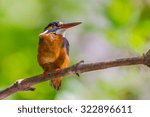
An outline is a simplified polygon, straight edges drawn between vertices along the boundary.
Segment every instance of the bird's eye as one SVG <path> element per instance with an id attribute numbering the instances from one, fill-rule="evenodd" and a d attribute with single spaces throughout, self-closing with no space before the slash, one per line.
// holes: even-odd
<path id="1" fill-rule="evenodd" d="M 55 23 L 51 26 L 54 27 L 58 27 L 58 25 L 59 24 Z"/>
<path id="2" fill-rule="evenodd" d="M 60 25 L 57 23 L 54 25 L 58 27 Z"/>

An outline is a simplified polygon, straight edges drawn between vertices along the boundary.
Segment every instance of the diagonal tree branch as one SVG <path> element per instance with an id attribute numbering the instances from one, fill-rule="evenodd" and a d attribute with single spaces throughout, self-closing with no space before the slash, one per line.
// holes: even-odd
<path id="1" fill-rule="evenodd" d="M 53 72 L 49 73 L 46 74 L 45 78 L 41 77 L 41 75 L 39 75 L 28 78 L 18 80 L 13 84 L 5 89 L 1 91 L 0 92 L 0 99 L 3 99 L 11 95 L 16 92 L 20 91 L 24 91 L 29 90 L 34 91 L 34 87 L 33 89 L 32 86 L 41 82 L 42 82 L 46 81 L 52 78 L 56 78 L 61 76 L 65 76 L 73 74 L 78 74 L 86 72 L 98 70 L 103 69 L 114 67 L 121 66 L 136 65 L 141 64 L 146 65 L 150 67 L 150 49 L 147 53 L 142 56 L 138 57 L 125 58 L 113 60 L 113 61 L 100 62 L 94 63 L 84 64 L 80 64 L 84 62 L 82 61 L 81 61 L 78 63 L 67 68 L 63 69 L 62 69 L 56 73 Z"/>

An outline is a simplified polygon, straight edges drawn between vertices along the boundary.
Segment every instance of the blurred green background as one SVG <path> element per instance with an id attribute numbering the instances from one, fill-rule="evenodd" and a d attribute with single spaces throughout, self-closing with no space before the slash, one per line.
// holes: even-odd
<path id="1" fill-rule="evenodd" d="M 150 0 L 78 0 L 0 0 L 0 91 L 18 79 L 30 77 L 42 73 L 42 70 L 37 63 L 37 55 L 38 35 L 42 32 L 44 27 L 51 21 L 58 20 L 67 22 L 82 21 L 82 25 L 72 28 L 67 31 L 67 37 L 70 43 L 70 65 L 71 65 L 81 60 L 85 60 L 85 63 L 116 59 L 126 57 L 138 56 L 150 49 Z M 83 74 L 79 77 L 73 75 L 63 78 L 61 90 L 57 92 L 52 88 L 50 87 L 48 82 L 41 83 L 34 86 L 37 89 L 33 92 L 28 91 L 16 93 L 5 99 L 48 99 L 101 99 L 150 99 L 150 77 L 149 68 L 141 65 L 132 66 L 112 68 Z"/>

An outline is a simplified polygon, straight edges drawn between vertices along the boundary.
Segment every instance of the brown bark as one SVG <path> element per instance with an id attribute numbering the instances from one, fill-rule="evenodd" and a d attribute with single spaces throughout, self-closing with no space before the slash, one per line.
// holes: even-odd
<path id="1" fill-rule="evenodd" d="M 121 66 L 136 65 L 141 64 L 145 65 L 150 66 L 150 49 L 147 53 L 140 57 L 136 57 L 126 58 L 118 59 L 111 61 L 101 62 L 85 64 L 82 64 L 83 61 L 80 62 L 67 68 L 63 69 L 62 69 L 56 73 L 52 72 L 51 73 L 47 73 L 45 77 L 44 78 L 39 75 L 28 78 L 22 79 L 17 81 L 13 84 L 5 89 L 1 91 L 0 92 L 0 99 L 3 99 L 16 92 L 21 91 L 31 90 L 32 92 L 34 89 L 32 86 L 41 82 L 47 81 L 48 80 L 52 78 L 57 78 L 57 77 L 70 75 L 75 73 L 78 74 L 86 72 L 98 70 L 114 67 Z"/>

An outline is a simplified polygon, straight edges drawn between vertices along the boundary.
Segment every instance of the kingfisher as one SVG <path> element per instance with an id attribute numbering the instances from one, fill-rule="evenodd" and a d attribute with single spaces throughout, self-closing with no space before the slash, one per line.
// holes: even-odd
<path id="1" fill-rule="evenodd" d="M 77 25 L 81 24 L 81 22 L 66 23 L 61 21 L 53 21 L 55 22 L 50 22 L 44 29 L 42 33 L 39 35 L 38 52 L 37 59 L 39 64 L 43 69 L 42 77 L 44 77 L 45 76 L 47 72 L 58 72 L 60 69 L 65 68 L 68 66 L 69 62 L 69 43 L 66 37 L 65 38 L 65 33 L 66 29 L 70 28 Z M 62 77 L 57 77 L 59 78 L 54 78 L 50 79 L 50 85 L 55 88 L 53 89 L 59 90 L 61 85 L 61 81 Z"/>

